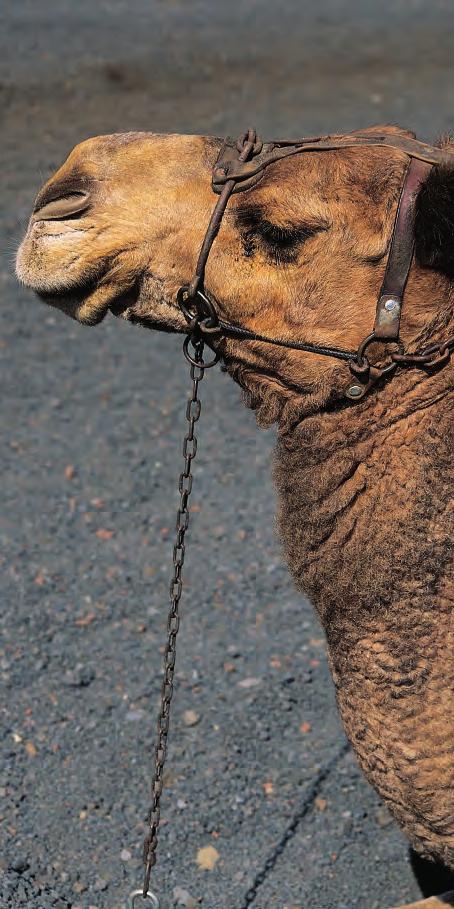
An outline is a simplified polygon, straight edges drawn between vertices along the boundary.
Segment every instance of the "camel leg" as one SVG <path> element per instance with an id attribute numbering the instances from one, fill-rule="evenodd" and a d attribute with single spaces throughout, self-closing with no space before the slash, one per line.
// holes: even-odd
<path id="1" fill-rule="evenodd" d="M 436 897 L 432 897 L 414 903 L 399 907 L 394 907 L 394 909 L 447 909 L 447 907 L 454 907 L 454 890 Z"/>

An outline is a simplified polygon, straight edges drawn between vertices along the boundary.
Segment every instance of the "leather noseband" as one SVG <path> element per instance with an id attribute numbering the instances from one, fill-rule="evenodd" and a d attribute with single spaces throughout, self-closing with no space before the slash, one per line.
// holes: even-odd
<path id="1" fill-rule="evenodd" d="M 454 348 L 454 336 L 413 354 L 406 353 L 400 337 L 400 326 L 404 293 L 413 258 L 415 205 L 419 189 L 434 165 L 449 162 L 454 164 L 452 153 L 406 136 L 359 132 L 338 137 L 326 137 L 295 140 L 282 140 L 265 144 L 257 136 L 255 130 L 251 129 L 237 140 L 226 139 L 213 169 L 212 188 L 219 196 L 211 217 L 198 258 L 193 280 L 178 292 L 178 303 L 190 327 L 196 326 L 207 337 L 223 336 L 243 340 L 257 341 L 335 358 L 348 362 L 352 376 L 345 393 L 349 400 L 359 402 L 380 379 L 390 377 L 398 367 L 411 366 L 434 368 L 446 365 Z M 378 300 L 373 330 L 360 344 L 356 352 L 327 345 L 282 340 L 260 335 L 244 327 L 227 323 L 219 318 L 211 301 L 204 292 L 204 277 L 207 260 L 231 195 L 256 185 L 269 165 L 296 154 L 368 146 L 393 148 L 407 154 L 408 162 L 399 200 L 384 277 Z M 367 348 L 374 343 L 395 345 L 385 365 L 372 365 L 367 356 Z"/>

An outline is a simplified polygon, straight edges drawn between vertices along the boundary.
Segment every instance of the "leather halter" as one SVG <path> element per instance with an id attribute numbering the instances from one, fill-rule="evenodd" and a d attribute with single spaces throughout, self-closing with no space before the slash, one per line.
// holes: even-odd
<path id="1" fill-rule="evenodd" d="M 237 140 L 225 139 L 212 172 L 212 189 L 219 197 L 211 216 L 198 258 L 193 280 L 178 291 L 178 303 L 190 327 L 196 324 L 203 335 L 217 335 L 243 340 L 258 341 L 347 361 L 353 377 L 344 393 L 352 401 L 360 401 L 379 380 L 392 375 L 399 366 L 439 367 L 447 363 L 454 348 L 454 336 L 414 354 L 406 354 L 400 336 L 400 325 L 404 293 L 414 253 L 414 223 L 416 199 L 421 185 L 427 177 L 433 165 L 447 163 L 454 164 L 453 152 L 426 144 L 407 136 L 357 132 L 343 136 L 313 138 L 263 143 L 251 129 Z M 373 330 L 360 344 L 356 352 L 332 346 L 271 338 L 219 319 L 213 304 L 204 291 L 204 277 L 207 260 L 231 195 L 250 188 L 258 183 L 269 165 L 296 154 L 366 146 L 391 148 L 401 151 L 409 158 L 395 220 L 384 278 L 378 299 Z M 373 342 L 385 345 L 391 342 L 398 347 L 389 356 L 389 362 L 382 366 L 370 364 L 366 351 Z"/>

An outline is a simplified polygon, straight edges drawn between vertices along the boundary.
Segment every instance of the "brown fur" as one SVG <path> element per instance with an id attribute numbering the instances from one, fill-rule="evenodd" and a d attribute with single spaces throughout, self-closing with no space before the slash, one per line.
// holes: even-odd
<path id="1" fill-rule="evenodd" d="M 344 725 L 367 777 L 383 797 L 417 849 L 454 867 L 454 628 L 452 562 L 452 425 L 454 384 L 451 366 L 430 377 L 419 371 L 402 373 L 360 405 L 350 406 L 343 397 L 349 369 L 343 364 L 308 354 L 230 340 L 219 344 L 228 370 L 240 384 L 261 425 L 280 424 L 275 473 L 280 498 L 279 523 L 288 563 L 299 587 L 310 595 L 326 629 L 332 671 Z M 270 167 L 257 187 L 233 196 L 207 266 L 206 287 L 221 316 L 264 334 L 354 348 L 371 329 L 406 160 L 398 151 L 365 148 L 297 156 Z M 176 289 L 191 278 L 200 243 L 214 203 L 209 176 L 220 142 L 204 138 L 129 134 L 92 139 L 78 147 L 41 193 L 16 263 L 19 277 L 49 302 L 88 324 L 101 320 L 108 309 L 125 318 L 158 329 L 183 331 L 186 326 L 175 304 Z M 405 299 L 402 336 L 408 347 L 453 331 L 453 291 L 448 275 L 414 264 Z M 87 208 L 68 218 L 63 206 L 71 206 L 78 186 L 87 196 Z M 420 212 L 420 241 L 428 238 L 422 226 L 428 210 Z M 426 195 L 432 205 L 438 189 L 435 185 Z"/>

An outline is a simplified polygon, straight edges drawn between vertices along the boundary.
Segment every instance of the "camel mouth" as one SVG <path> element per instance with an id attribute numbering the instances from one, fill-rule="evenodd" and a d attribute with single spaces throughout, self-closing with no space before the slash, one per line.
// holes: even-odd
<path id="1" fill-rule="evenodd" d="M 116 295 L 112 294 L 111 298 L 95 305 L 90 305 L 90 299 L 95 295 L 99 285 L 99 281 L 93 280 L 73 288 L 63 288 L 59 290 L 46 291 L 36 290 L 37 296 L 46 304 L 61 311 L 82 324 L 92 326 L 102 323 L 110 309 L 115 315 L 117 310 L 120 312 L 133 304 L 137 298 L 137 291 L 135 287 L 125 291 L 119 291 Z"/>
<path id="2" fill-rule="evenodd" d="M 177 305 L 165 302 L 160 304 L 159 312 L 150 312 L 147 308 L 143 309 L 140 305 L 139 294 L 135 295 L 133 290 L 118 297 L 113 303 L 109 304 L 109 310 L 115 316 L 131 324 L 166 333 L 181 333 L 187 330 L 186 322 L 182 318 Z"/>
<path id="3" fill-rule="evenodd" d="M 128 315 L 133 309 L 138 302 L 141 290 L 141 283 L 138 279 L 129 290 L 120 293 L 109 302 L 107 308 L 114 316 L 128 320 Z"/>
<path id="4" fill-rule="evenodd" d="M 118 295 L 109 301 L 109 309 L 114 316 L 135 325 L 154 330 L 171 333 L 179 333 L 187 331 L 187 324 L 179 307 L 176 302 L 176 293 L 169 295 L 164 288 L 162 280 L 149 273 L 143 273 L 137 279 L 135 283 L 127 292 Z"/>

